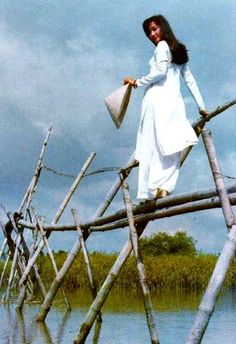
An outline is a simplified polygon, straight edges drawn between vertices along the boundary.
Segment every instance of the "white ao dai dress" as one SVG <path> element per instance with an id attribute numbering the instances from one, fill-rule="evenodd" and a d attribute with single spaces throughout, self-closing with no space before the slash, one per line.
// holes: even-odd
<path id="1" fill-rule="evenodd" d="M 146 86 L 142 103 L 141 118 L 137 136 L 136 150 L 135 157 L 139 162 L 139 166 L 138 199 L 147 199 L 155 197 L 157 188 L 165 189 L 170 192 L 174 190 L 179 174 L 179 166 L 180 154 L 183 149 L 198 142 L 198 139 L 192 127 L 187 119 L 183 99 L 180 90 L 180 76 L 181 74 L 194 99 L 200 111 L 206 108 L 195 80 L 189 68 L 188 63 L 178 65 L 171 62 L 172 57 L 168 44 L 164 41 L 160 41 L 155 50 L 154 55 L 149 62 L 150 68 L 150 73 L 136 81 L 138 87 L 142 86 Z"/>

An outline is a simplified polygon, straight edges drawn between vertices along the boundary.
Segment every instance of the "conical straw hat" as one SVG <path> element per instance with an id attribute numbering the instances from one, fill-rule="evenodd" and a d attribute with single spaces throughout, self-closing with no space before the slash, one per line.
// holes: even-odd
<path id="1" fill-rule="evenodd" d="M 115 124 L 117 129 L 119 128 L 122 122 L 126 112 L 130 97 L 131 93 L 132 87 L 130 84 L 126 84 L 119 88 L 111 94 L 104 99 L 106 105 L 114 123 Z"/>

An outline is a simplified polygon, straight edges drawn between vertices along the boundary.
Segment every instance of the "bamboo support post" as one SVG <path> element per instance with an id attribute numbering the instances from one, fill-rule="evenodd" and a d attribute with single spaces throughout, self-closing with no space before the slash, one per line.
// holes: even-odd
<path id="1" fill-rule="evenodd" d="M 11 224 L 11 221 L 9 221 L 4 225 L 2 221 L 0 219 L 0 225 L 2 229 L 3 233 L 4 236 L 7 241 L 9 252 L 12 259 L 14 254 L 15 248 L 15 242 L 14 242 L 16 238 L 12 239 L 11 234 L 13 230 L 13 228 Z M 2 208 L 7 215 L 6 209 L 1 205 Z"/>
<path id="2" fill-rule="evenodd" d="M 40 309 L 36 319 L 38 321 L 44 321 L 49 311 L 55 296 L 60 286 L 64 279 L 66 274 L 69 270 L 81 248 L 80 240 L 77 241 L 68 255 L 64 263 L 57 276 L 52 283 L 47 295 Z M 99 207 L 95 214 L 93 218 L 101 217 L 109 206 L 112 200 L 120 188 L 122 183 L 121 178 L 117 178 L 113 185 L 106 195 L 104 200 Z M 86 240 L 90 233 L 88 231 L 84 236 L 84 240 Z M 134 160 L 132 155 L 127 164 Z M 130 171 L 128 171 L 127 174 L 128 175 Z"/>
<path id="3" fill-rule="evenodd" d="M 222 208 L 226 224 L 229 230 L 229 234 L 228 235 L 222 251 L 218 259 L 208 285 L 200 305 L 192 328 L 186 342 L 188 344 L 197 344 L 201 342 L 212 314 L 213 314 L 216 303 L 228 269 L 235 255 L 236 249 L 236 226 L 231 206 L 228 200 L 228 196 L 224 186 L 224 181 L 221 172 L 220 166 L 218 162 L 215 149 L 210 131 L 206 130 L 203 133 L 203 138 L 209 161 L 216 187 L 219 193 L 219 196 L 221 200 Z"/>
<path id="4" fill-rule="evenodd" d="M 49 242 L 46 236 L 46 234 L 43 228 L 43 226 L 38 216 L 36 216 L 34 211 L 33 211 L 37 224 L 38 227 L 41 233 L 43 239 L 48 251 L 49 257 L 52 263 L 53 268 L 56 276 L 57 276 L 58 272 L 58 269 L 54 258 L 53 253 L 50 246 Z M 71 307 L 67 297 L 64 289 L 62 285 L 62 291 L 64 299 L 67 309 L 67 310 L 71 310 Z"/>
<path id="5" fill-rule="evenodd" d="M 5 261 L 3 269 L 1 274 L 0 283 L 0 289 L 2 286 L 3 279 L 6 271 L 7 266 L 9 262 L 10 257 L 10 253 L 8 253 L 7 258 Z"/>
<path id="6" fill-rule="evenodd" d="M 67 205 L 76 189 L 90 164 L 95 156 L 95 153 L 92 153 L 87 160 L 81 170 L 77 177 L 73 183 L 70 189 L 58 210 L 52 222 L 52 224 L 54 224 L 58 222 L 64 211 Z M 37 258 L 42 250 L 44 246 L 44 242 L 42 238 L 34 254 L 29 261 L 27 266 L 19 282 L 19 284 L 23 284 L 27 278 L 28 275 Z M 50 235 L 50 232 L 47 233 L 47 239 Z"/>
<path id="7" fill-rule="evenodd" d="M 144 266 L 141 253 L 139 248 L 138 241 L 138 237 L 136 229 L 134 223 L 132 208 L 132 203 L 129 192 L 129 188 L 127 183 L 123 183 L 123 197 L 127 212 L 127 215 L 129 223 L 130 233 L 130 237 L 132 244 L 133 250 L 136 260 L 139 277 L 139 280 L 143 296 L 147 322 L 149 330 L 151 341 L 152 344 L 159 344 L 156 328 L 154 320 L 153 310 L 151 300 L 149 289 L 146 280 L 146 275 Z"/>
<path id="8" fill-rule="evenodd" d="M 30 204 L 32 200 L 33 194 L 35 190 L 37 183 L 39 179 L 40 175 L 43 165 L 43 159 L 45 152 L 49 139 L 52 130 L 52 126 L 50 126 L 48 130 L 47 134 L 43 143 L 43 145 L 40 154 L 35 170 L 33 177 L 26 192 L 26 193 L 23 198 L 18 211 L 20 213 L 24 207 L 27 201 L 26 210 L 29 209 Z"/>
<path id="9" fill-rule="evenodd" d="M 93 275 L 93 273 L 89 256 L 85 241 L 83 235 L 82 231 L 79 224 L 79 221 L 77 213 L 75 209 L 71 209 L 71 210 L 77 230 L 79 234 L 80 245 L 81 245 L 85 263 L 87 270 L 89 281 L 91 292 L 94 300 L 96 297 L 97 293 L 97 289 L 95 279 Z M 98 323 L 102 323 L 102 317 L 101 312 L 99 312 L 97 317 L 97 321 Z M 98 324 L 97 327 L 97 328 L 101 328 Z"/>
<path id="10" fill-rule="evenodd" d="M 26 261 L 23 261 L 24 256 L 22 254 L 18 255 L 18 252 L 21 244 L 25 258 L 27 260 L 30 256 L 30 252 L 24 239 L 23 233 L 23 229 L 16 224 L 14 218 L 11 213 L 7 212 L 3 206 L 3 209 L 6 213 L 8 217 L 12 227 L 17 234 L 16 238 L 16 247 L 14 250 L 13 260 L 12 265 L 11 273 L 10 274 L 9 281 L 10 285 L 11 285 L 13 281 L 12 279 L 14 275 L 14 271 L 12 271 L 12 269 L 15 269 L 15 258 L 18 265 L 19 275 L 20 277 L 23 272 L 25 267 L 25 265 Z M 46 291 L 40 276 L 38 272 L 38 268 L 36 264 L 35 263 L 34 268 L 33 275 L 37 282 L 43 297 L 45 297 L 46 293 Z M 31 277 L 27 282 L 27 286 L 25 284 L 24 290 L 24 294 L 27 290 L 26 286 L 32 293 L 33 288 L 33 284 L 31 280 Z M 10 290 L 8 291 L 7 289 L 6 293 L 6 297 L 8 297 Z"/>
<path id="11" fill-rule="evenodd" d="M 203 140 L 206 150 L 209 162 L 214 180 L 218 194 L 222 204 L 222 209 L 226 223 L 226 224 L 229 229 L 230 230 L 232 226 L 235 222 L 235 219 L 233 211 L 231 207 L 224 181 L 221 169 L 217 159 L 217 156 L 214 144 L 212 138 L 211 133 L 208 129 L 204 129 L 202 133 Z"/>
<path id="12" fill-rule="evenodd" d="M 7 243 L 7 239 L 5 237 L 0 251 L 0 260 L 2 256 L 6 247 Z"/>
<path id="13" fill-rule="evenodd" d="M 73 194 L 78 186 L 84 175 L 86 171 L 90 165 L 96 154 L 94 152 L 90 154 L 90 155 L 83 166 L 68 192 L 63 201 L 52 222 L 52 224 L 54 224 L 58 222 L 63 213 Z M 21 286 L 21 290 L 18 297 L 17 303 L 17 307 L 18 309 L 22 309 L 23 304 L 25 297 L 25 288 L 24 284 L 27 279 L 32 267 L 35 263 L 38 257 L 44 246 L 44 240 L 42 239 L 39 243 L 37 248 L 30 259 L 29 258 L 28 264 L 25 270 L 20 279 L 19 283 Z M 51 232 L 46 233 L 46 238 L 49 238 Z M 44 299 L 47 298 L 45 294 Z"/>
<path id="14" fill-rule="evenodd" d="M 92 295 L 95 299 L 97 293 L 95 280 L 93 274 L 90 260 L 88 252 L 83 235 L 82 231 L 79 224 L 79 221 L 77 213 L 75 209 L 71 209 L 72 214 L 74 219 L 75 225 L 76 225 L 79 236 L 80 243 L 82 248 L 84 259 L 87 270 Z"/>
<path id="15" fill-rule="evenodd" d="M 132 244 L 129 238 L 121 251 L 109 273 L 106 278 L 102 286 L 98 292 L 96 298 L 93 302 L 86 316 L 82 325 L 81 326 L 80 331 L 76 338 L 74 342 L 76 344 L 80 344 L 84 343 L 89 333 L 98 313 L 102 307 L 108 295 L 120 273 L 122 269 L 124 264 L 128 258 L 132 250 Z M 139 237 L 145 228 L 147 224 L 141 225 L 137 228 L 137 233 Z"/>
<path id="16" fill-rule="evenodd" d="M 37 183 L 39 179 L 42 167 L 43 155 L 44 157 L 45 150 L 48 143 L 48 142 L 52 128 L 51 125 L 47 133 L 46 137 L 43 143 L 43 146 L 41 150 L 38 162 L 36 166 L 35 172 L 33 177 L 25 194 L 19 207 L 18 212 L 19 213 L 21 212 L 24 207 L 26 202 L 27 202 L 26 210 L 28 209 L 33 197 Z M 39 284 L 41 292 L 42 292 L 44 297 L 46 292 L 44 287 L 42 283 L 43 282 L 39 280 L 40 278 L 39 274 L 36 271 L 36 278 Z"/>
<path id="17" fill-rule="evenodd" d="M 20 274 L 23 268 L 21 259 L 19 259 L 18 255 L 22 238 L 22 231 L 17 229 L 16 227 L 14 219 L 12 215 L 8 212 L 7 211 L 3 205 L 1 205 L 2 208 L 9 220 L 9 225 L 16 233 L 15 244 L 13 252 L 11 253 L 12 259 L 11 267 L 8 282 L 5 293 L 2 299 L 3 303 L 4 301 L 9 302 L 13 281 L 15 274 L 16 269 L 17 267 Z M 7 232 L 4 228 L 4 234 L 7 239 Z M 2 223 L 1 226 L 3 226 Z"/>
<path id="18" fill-rule="evenodd" d="M 6 301 L 9 302 L 11 290 L 13 279 L 15 272 L 17 261 L 18 252 L 21 241 L 21 237 L 19 233 L 18 234 L 16 240 L 16 245 L 14 254 L 11 266 L 10 274 L 9 276 L 8 283 L 5 294 L 3 297 L 2 301 Z"/>

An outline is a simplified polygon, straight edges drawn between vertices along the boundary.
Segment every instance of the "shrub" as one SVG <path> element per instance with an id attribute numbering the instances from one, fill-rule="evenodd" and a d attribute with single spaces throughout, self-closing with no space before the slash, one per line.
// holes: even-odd
<path id="1" fill-rule="evenodd" d="M 188 255 L 195 255 L 196 251 L 195 242 L 193 238 L 189 236 L 187 236 L 186 232 L 179 231 L 172 235 L 168 234 L 164 232 L 161 232 L 157 234 L 152 235 L 151 237 L 147 237 L 140 239 L 140 246 L 141 252 L 145 255 L 152 256 L 156 256 L 169 254 Z"/>

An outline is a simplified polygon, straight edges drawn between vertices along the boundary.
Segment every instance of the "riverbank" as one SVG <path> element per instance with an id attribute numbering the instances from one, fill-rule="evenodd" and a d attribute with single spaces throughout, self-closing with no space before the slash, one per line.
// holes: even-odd
<path id="1" fill-rule="evenodd" d="M 151 256 L 143 256 L 147 279 L 148 284 L 151 291 L 158 291 L 166 289 L 173 290 L 178 290 L 182 289 L 191 290 L 203 290 L 206 286 L 213 270 L 217 259 L 217 255 L 211 255 L 200 254 L 196 255 L 160 255 L 155 257 Z M 82 254 L 79 254 L 71 268 L 67 274 L 64 281 L 64 286 L 71 290 L 78 288 L 89 288 L 89 283 L 85 266 Z M 91 263 L 97 285 L 101 286 L 117 257 L 117 254 L 108 254 L 95 252 L 90 255 Z M 134 257 L 130 257 L 126 263 L 116 283 L 116 288 L 135 289 L 139 290 L 139 281 Z M 46 284 L 50 285 L 55 275 L 48 255 L 39 257 L 37 262 L 42 279 Z M 234 261 L 227 275 L 225 282 L 225 287 L 236 287 L 236 261 Z M 54 254 L 57 265 L 60 268 L 65 260 L 67 255 L 63 250 Z M 3 267 L 3 262 L 0 262 L 0 273 Z"/>

